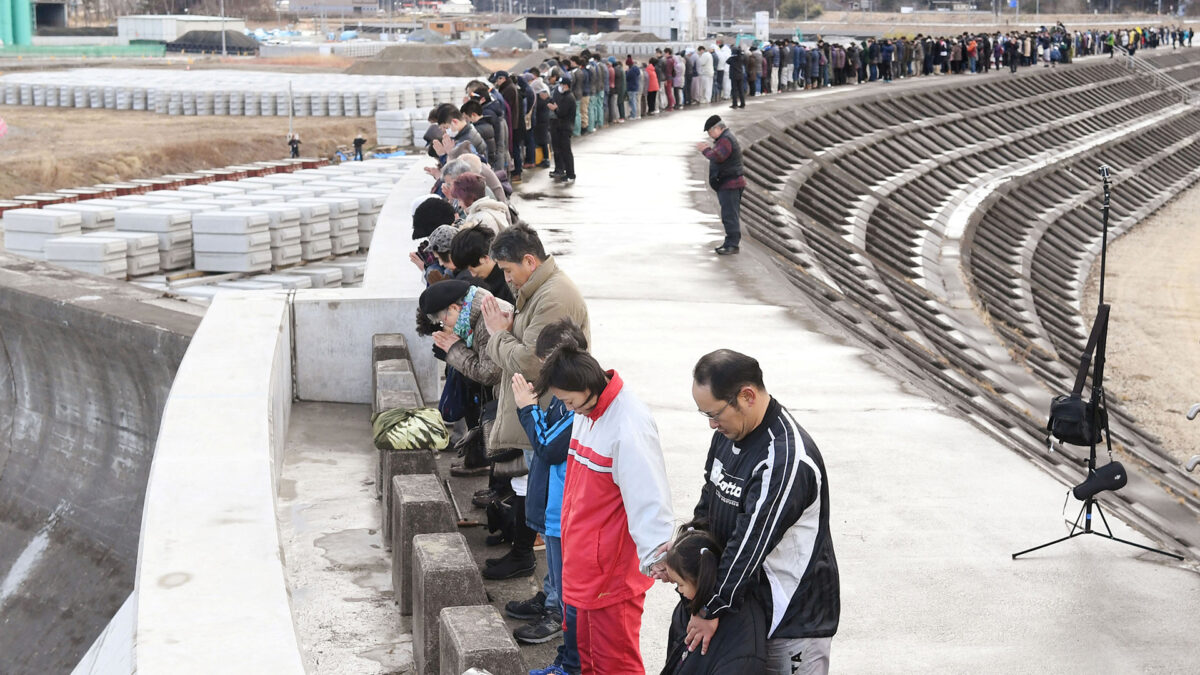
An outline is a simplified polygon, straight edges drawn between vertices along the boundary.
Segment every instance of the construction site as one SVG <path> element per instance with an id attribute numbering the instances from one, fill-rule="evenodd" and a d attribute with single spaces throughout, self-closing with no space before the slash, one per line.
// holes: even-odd
<path id="1" fill-rule="evenodd" d="M 67 4 L 0 0 L 0 626 L 0 673 L 455 673 L 523 674 L 555 660 L 555 643 L 519 644 L 505 606 L 538 591 L 548 563 L 539 555 L 535 576 L 495 581 L 479 576 L 490 547 L 486 514 L 469 506 L 488 478 L 448 479 L 455 452 L 388 450 L 371 425 L 384 410 L 437 408 L 445 369 L 412 321 L 426 282 L 412 266 L 414 206 L 435 188 L 427 131 L 438 104 L 462 105 L 467 84 L 588 51 L 646 63 L 658 49 L 789 40 L 808 45 L 930 35 L 1190 26 L 1186 15 L 1041 13 L 1041 9 L 865 12 L 857 5 L 763 22 L 697 3 L 652 26 L 650 5 L 516 15 L 478 12 L 470 3 L 379 9 L 375 5 L 275 6 L 233 17 L 209 2 L 177 15 L 77 16 Z M 711 432 L 688 393 L 696 357 L 723 346 L 756 355 L 772 391 L 821 446 L 831 479 L 833 537 L 841 566 L 841 627 L 834 640 L 833 673 L 1192 672 L 1200 620 L 1200 439 L 1192 365 L 1200 365 L 1200 168 L 1200 52 L 1185 43 L 1131 52 L 1122 48 L 1042 67 L 782 91 L 734 110 L 716 102 L 614 123 L 574 141 L 581 180 L 568 188 L 529 168 L 508 199 L 587 298 L 595 355 L 640 395 L 657 421 L 678 525 L 699 500 Z M 1111 306 L 1105 378 L 1106 448 L 1051 443 L 1045 415 L 1052 397 L 1070 391 L 1101 300 Z M 713 257 L 722 232 L 706 159 L 692 149 L 713 112 L 736 131 L 744 161 L 741 256 Z M 647 673 L 662 670 L 676 589 L 657 583 L 646 596 L 639 643 Z M 1129 484 L 1075 501 L 1070 490 L 1108 461 L 1123 463 Z M 1072 539 L 1022 558 L 1026 547 L 1066 535 Z"/>

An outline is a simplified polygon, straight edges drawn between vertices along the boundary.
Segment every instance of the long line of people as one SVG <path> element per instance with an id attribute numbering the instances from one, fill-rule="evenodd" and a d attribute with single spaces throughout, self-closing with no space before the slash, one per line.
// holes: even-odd
<path id="1" fill-rule="evenodd" d="M 889 38 L 868 38 L 837 43 L 818 38 L 814 43 L 787 39 L 770 42 L 730 43 L 722 36 L 688 49 L 660 48 L 644 60 L 583 50 L 579 55 L 557 55 L 518 75 L 499 70 L 487 79 L 468 82 L 461 104 L 441 104 L 429 114 L 430 127 L 425 136 L 430 155 L 445 163 L 471 154 L 486 162 L 489 197 L 502 202 L 526 170 L 553 166 L 552 179 L 569 186 L 576 178 L 572 139 L 607 126 L 693 106 L 728 100 L 733 108 L 744 107 L 746 98 L 769 94 L 925 76 L 988 73 L 1041 65 L 1049 68 L 1081 56 L 1164 47 L 1191 47 L 1193 32 L 1190 27 L 1168 26 L 1073 31 L 1060 24 L 1039 30 Z"/>
<path id="2" fill-rule="evenodd" d="M 661 627 L 669 652 L 663 673 L 793 672 L 803 654 L 804 673 L 827 673 L 830 645 L 840 614 L 837 568 L 830 535 L 827 479 L 817 447 L 767 392 L 756 360 L 724 349 L 701 358 L 692 377 L 693 398 L 714 434 L 706 462 L 705 485 L 689 524 L 677 528 L 661 444 L 653 417 L 615 370 L 603 368 L 590 353 L 590 321 L 585 299 L 533 230 L 507 202 L 506 170 L 482 161 L 489 148 L 481 93 L 469 89 L 467 102 L 434 110 L 429 153 L 438 159 L 432 192 L 413 203 L 413 239 L 422 241 L 410 257 L 426 281 L 415 319 L 418 334 L 429 336 L 434 354 L 445 363 L 445 383 L 437 405 L 443 419 L 454 426 L 453 445 L 463 459 L 449 471 L 456 478 L 487 476 L 487 486 L 473 494 L 472 504 L 488 513 L 488 544 L 508 549 L 484 562 L 481 573 L 488 580 L 533 576 L 540 540 L 547 570 L 535 596 L 506 603 L 505 614 L 526 623 L 513 632 L 521 643 L 559 642 L 554 662 L 530 672 L 537 675 L 644 673 L 639 639 L 645 595 L 656 580 L 675 584 L 681 596 L 670 626 Z M 565 111 L 555 133 L 569 137 L 573 115 L 572 73 L 561 71 L 547 75 L 560 91 L 547 108 Z M 531 89 L 546 102 L 548 93 L 531 80 Z"/>

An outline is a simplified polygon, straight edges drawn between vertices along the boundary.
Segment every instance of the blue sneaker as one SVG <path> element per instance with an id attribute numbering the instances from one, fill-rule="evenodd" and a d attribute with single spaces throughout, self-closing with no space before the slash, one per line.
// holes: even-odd
<path id="1" fill-rule="evenodd" d="M 553 664 L 545 668 L 529 671 L 529 675 L 570 675 L 557 664 Z"/>

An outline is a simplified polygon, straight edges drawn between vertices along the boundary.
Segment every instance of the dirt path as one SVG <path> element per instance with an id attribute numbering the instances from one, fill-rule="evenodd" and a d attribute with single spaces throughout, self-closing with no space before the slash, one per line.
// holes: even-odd
<path id="1" fill-rule="evenodd" d="M 1187 422 L 1185 414 L 1190 405 L 1200 400 L 1200 289 L 1200 187 L 1193 187 L 1126 235 L 1109 244 L 1106 301 L 1112 305 L 1106 373 L 1109 391 L 1116 395 L 1146 430 L 1158 435 L 1172 455 L 1181 462 L 1200 451 L 1200 421 Z M 1092 271 L 1085 297 L 1085 313 L 1091 321 L 1097 301 L 1099 262 Z"/>
<path id="2" fill-rule="evenodd" d="M 147 177 L 284 157 L 288 151 L 284 141 L 289 126 L 285 117 L 185 117 L 123 111 L 0 107 L 0 113 L 10 130 L 0 141 L 0 199 L 22 194 L 121 180 Z M 369 118 L 296 118 L 295 127 L 303 142 L 303 156 L 330 156 L 338 144 L 349 144 L 360 129 L 368 137 L 368 148 L 374 144 L 374 120 Z"/>

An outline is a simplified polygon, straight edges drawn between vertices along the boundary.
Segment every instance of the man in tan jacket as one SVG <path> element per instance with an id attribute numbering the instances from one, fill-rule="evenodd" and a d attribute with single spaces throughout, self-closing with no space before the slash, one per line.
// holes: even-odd
<path id="1" fill-rule="evenodd" d="M 545 326 L 567 316 L 591 338 L 586 304 L 573 282 L 558 267 L 553 257 L 547 255 L 536 231 L 522 224 L 505 230 L 497 235 L 491 246 L 491 257 L 502 269 L 508 282 L 517 290 L 515 316 L 504 312 L 494 299 L 485 301 L 482 309 L 484 321 L 491 337 L 487 346 L 487 356 L 503 370 L 501 382 L 509 382 L 519 372 L 528 381 L 536 381 L 542 365 L 534 352 L 537 338 Z M 527 492 L 526 475 L 512 479 L 516 528 L 512 550 L 503 557 L 489 562 L 483 573 L 485 578 L 501 579 L 532 574 L 536 565 L 532 548 L 536 535 L 526 524 L 524 505 Z M 498 404 L 496 420 L 488 441 L 489 453 L 496 457 L 497 449 L 518 449 L 530 454 L 532 448 L 517 415 L 517 407 L 510 387 L 498 386 L 497 391 Z"/>

